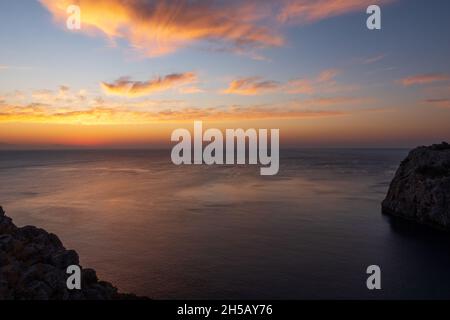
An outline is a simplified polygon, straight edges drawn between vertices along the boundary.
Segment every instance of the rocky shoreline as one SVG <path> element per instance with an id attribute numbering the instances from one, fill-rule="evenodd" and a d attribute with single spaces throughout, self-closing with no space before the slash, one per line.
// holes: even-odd
<path id="1" fill-rule="evenodd" d="M 389 190 L 385 199 L 382 203 L 382 212 L 385 214 L 396 216 L 422 224 L 424 224 L 450 231 L 450 144 L 444 142 L 440 144 L 436 144 L 427 147 L 423 146 L 415 149 L 410 152 L 406 159 L 402 161 L 390 185 Z"/>
<path id="2" fill-rule="evenodd" d="M 0 207 L 0 300 L 107 300 L 142 299 L 133 294 L 121 294 L 111 283 L 98 280 L 95 269 L 81 269 L 81 289 L 68 290 L 66 283 L 68 276 L 66 272 L 68 265 L 79 265 L 79 257 L 76 251 L 66 249 L 56 235 L 32 226 L 18 227 L 13 223 L 11 218 L 7 217 L 2 207 Z"/>

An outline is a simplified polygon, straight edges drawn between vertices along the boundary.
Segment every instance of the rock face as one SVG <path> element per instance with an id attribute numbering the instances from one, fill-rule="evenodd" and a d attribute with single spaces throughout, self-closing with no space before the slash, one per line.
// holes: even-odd
<path id="1" fill-rule="evenodd" d="M 57 236 L 46 231 L 32 226 L 28 226 L 21 228 L 16 227 L 10 218 L 6 216 L 1 206 L 0 208 L 0 300 L 7 299 L 34 300 L 82 300 L 137 299 L 135 295 L 118 293 L 117 289 L 109 283 L 98 280 L 95 270 L 89 269 L 83 269 L 81 274 L 82 284 L 81 290 L 68 290 L 66 284 L 67 277 L 66 270 L 69 265 L 79 265 L 79 256 L 74 250 L 66 250 Z"/>
<path id="2" fill-rule="evenodd" d="M 419 147 L 411 151 L 405 160 L 403 160 L 391 184 L 386 198 L 382 203 L 382 209 L 383 213 L 401 217 L 421 223 L 450 230 L 450 145 L 446 143 L 432 145 L 429 147 Z"/>

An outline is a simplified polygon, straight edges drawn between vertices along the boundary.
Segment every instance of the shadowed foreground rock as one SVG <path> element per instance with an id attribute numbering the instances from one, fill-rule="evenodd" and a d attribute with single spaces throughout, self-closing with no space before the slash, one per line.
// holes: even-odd
<path id="1" fill-rule="evenodd" d="M 391 184 L 386 198 L 382 203 L 382 207 L 383 213 L 402 217 L 416 222 L 450 230 L 450 146 L 447 142 L 433 145 L 429 147 L 419 147 L 411 151 L 405 160 L 403 160 Z"/>
<path id="2" fill-rule="evenodd" d="M 98 280 L 95 270 L 89 269 L 82 269 L 82 290 L 68 290 L 66 286 L 67 275 L 66 268 L 70 265 L 79 265 L 79 256 L 74 250 L 66 250 L 57 236 L 46 231 L 32 226 L 28 226 L 21 228 L 16 227 L 10 218 L 6 216 L 1 206 L 0 209 L 0 299 L 29 299 L 46 300 L 50 299 L 63 300 L 83 300 L 138 299 L 136 295 L 118 293 L 117 289 L 109 283 Z"/>

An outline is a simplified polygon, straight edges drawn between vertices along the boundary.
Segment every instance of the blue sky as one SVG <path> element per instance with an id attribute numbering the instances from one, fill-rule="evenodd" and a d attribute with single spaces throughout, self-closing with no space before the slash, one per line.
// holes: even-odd
<path id="1" fill-rule="evenodd" d="M 274 47 L 261 42 L 237 52 L 226 35 L 214 35 L 191 39 L 171 52 L 153 56 L 131 49 L 133 42 L 132 36 L 107 37 L 102 25 L 92 21 L 88 33 L 82 24 L 82 31 L 70 31 L 65 27 L 64 14 L 47 3 L 32 0 L 8 1 L 0 2 L 0 67 L 0 106 L 9 114 L 33 105 L 45 106 L 48 110 L 41 110 L 37 121 L 35 113 L 19 119 L 15 114 L 0 121 L 9 127 L 16 122 L 44 122 L 47 114 L 49 123 L 67 124 L 53 116 L 54 110 L 84 111 L 100 107 L 91 101 L 102 101 L 100 108 L 122 108 L 142 112 L 184 112 L 186 108 L 220 109 L 239 106 L 250 119 L 256 107 L 268 108 L 263 119 L 271 119 L 266 113 L 274 112 L 273 121 L 279 125 L 281 119 L 287 123 L 302 118 L 302 112 L 344 112 L 396 109 L 395 119 L 402 119 L 401 111 L 415 113 L 405 129 L 416 135 L 426 128 L 416 123 L 423 114 L 433 113 L 435 125 L 441 126 L 442 117 L 449 116 L 450 83 L 447 78 L 450 73 L 450 43 L 449 39 L 450 22 L 447 17 L 450 7 L 449 1 L 435 1 L 403 0 L 382 2 L 382 30 L 370 31 L 365 26 L 367 14 L 350 0 L 348 9 L 338 13 L 331 13 L 319 18 L 308 18 L 308 13 L 302 13 L 286 23 L 280 23 L 268 16 L 254 24 L 272 30 L 286 41 L 281 45 Z M 195 81 L 157 90 L 135 97 L 126 94 L 116 81 L 122 77 L 128 77 L 127 88 L 139 82 L 150 82 L 155 79 L 165 79 L 166 75 L 195 73 Z M 258 87 L 250 94 L 237 90 L 224 95 L 224 91 L 240 78 L 246 80 L 243 89 Z M 96 8 L 89 0 L 72 1 L 79 4 L 83 14 Z M 153 1 L 129 1 L 131 13 L 139 6 L 150 8 Z M 122 90 L 112 95 L 101 88 L 102 81 Z M 305 95 L 305 88 L 297 88 L 295 93 L 287 93 L 294 84 L 312 86 L 314 90 Z M 449 139 L 448 131 L 443 126 L 432 139 Z M 334 75 L 322 84 L 317 84 L 323 72 L 335 70 Z M 82 100 L 57 98 L 58 92 L 65 97 L 84 95 Z M 186 95 L 180 88 L 195 88 L 198 92 Z M 317 127 L 327 129 L 328 119 L 323 123 L 316 118 Z M 159 118 L 143 114 L 143 118 L 158 122 Z M 400 81 L 413 77 L 412 84 L 405 85 Z M 188 24 L 181 14 L 173 19 Z M 137 28 L 130 20 L 124 28 Z M 79 120 L 81 124 L 96 125 L 90 121 Z M 292 117 L 282 114 L 283 110 L 290 110 Z M 60 86 L 67 86 L 67 93 L 61 93 Z M 264 82 L 272 82 L 274 87 L 266 88 Z M 216 9 L 213 5 L 210 9 L 214 14 L 224 6 Z M 254 120 L 262 120 L 258 109 Z M 251 23 L 246 13 L 241 20 Z M 324 7 L 334 0 L 322 0 Z M 240 1 L 230 1 L 237 9 Z M 370 122 L 371 115 L 360 120 Z M 392 132 L 392 139 L 402 140 Z M 294 0 L 308 4 L 310 0 Z M 46 91 L 46 95 L 38 95 L 39 91 Z M 152 100 L 148 107 L 143 102 Z M 286 124 L 292 132 L 292 124 Z M 120 1 L 111 0 L 121 6 Z M 66 3 L 56 0 L 52 3 Z M 380 131 L 384 128 L 380 121 Z"/>

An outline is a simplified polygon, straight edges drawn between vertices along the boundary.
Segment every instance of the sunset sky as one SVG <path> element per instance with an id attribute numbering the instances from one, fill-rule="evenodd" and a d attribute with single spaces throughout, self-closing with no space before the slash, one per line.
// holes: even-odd
<path id="1" fill-rule="evenodd" d="M 250 0 L 244 1 L 168 0 L 2 0 L 0 6 L 0 146 L 34 146 L 53 145 L 99 147 L 170 147 L 170 132 L 177 127 L 192 128 L 193 120 L 203 120 L 206 127 L 231 128 L 279 128 L 282 146 L 340 146 L 407 147 L 450 140 L 450 25 L 448 0 L 392 0 L 376 1 L 354 0 Z M 379 4 L 382 10 L 382 30 L 367 30 L 365 9 L 371 4 Z M 71 3 L 81 7 L 81 30 L 68 30 L 66 9 Z"/>

